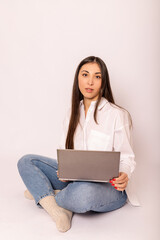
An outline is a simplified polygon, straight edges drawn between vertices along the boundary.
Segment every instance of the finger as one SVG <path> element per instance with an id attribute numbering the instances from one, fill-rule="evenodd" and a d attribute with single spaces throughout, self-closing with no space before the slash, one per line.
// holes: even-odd
<path id="1" fill-rule="evenodd" d="M 116 190 L 120 191 L 124 191 L 126 189 L 124 188 L 117 188 Z"/>
<path id="2" fill-rule="evenodd" d="M 116 184 L 122 184 L 126 182 L 128 182 L 128 178 L 126 177 L 125 179 L 115 181 L 115 182 L 112 183 Z"/>
<path id="3" fill-rule="evenodd" d="M 111 181 L 115 181 L 113 182 L 118 181 L 123 179 L 127 176 L 123 176 L 125 175 L 120 173 L 119 177 L 111 179 Z"/>
<path id="4" fill-rule="evenodd" d="M 67 182 L 69 181 L 63 180 L 59 180 L 62 182 Z M 56 172 L 59 179 L 59 174 L 58 170 Z"/>
<path id="5" fill-rule="evenodd" d="M 62 182 L 68 182 L 68 180 L 66 180 L 58 179 Z"/>
<path id="6" fill-rule="evenodd" d="M 115 184 L 114 186 L 118 188 L 125 188 L 127 186 L 127 182 L 120 184 Z"/>
<path id="7" fill-rule="evenodd" d="M 56 172 L 59 179 L 59 174 L 58 170 Z"/>
<path id="8" fill-rule="evenodd" d="M 120 183 L 118 184 L 124 184 L 122 183 L 128 182 L 128 177 L 124 177 L 126 178 L 120 180 L 110 181 L 110 183 L 116 184 Z"/>
<path id="9" fill-rule="evenodd" d="M 125 184 L 123 184 L 115 186 L 115 189 L 121 191 L 125 190 L 126 186 L 127 188 L 127 183 Z"/>
<path id="10" fill-rule="evenodd" d="M 127 175 L 128 174 L 123 173 L 121 174 L 120 174 L 118 178 L 115 178 L 115 180 L 119 181 L 125 179 Z"/>
<path id="11" fill-rule="evenodd" d="M 129 179 L 128 178 L 127 174 L 124 173 L 122 174 L 117 178 L 115 178 L 115 183 L 120 183 L 125 181 Z"/>

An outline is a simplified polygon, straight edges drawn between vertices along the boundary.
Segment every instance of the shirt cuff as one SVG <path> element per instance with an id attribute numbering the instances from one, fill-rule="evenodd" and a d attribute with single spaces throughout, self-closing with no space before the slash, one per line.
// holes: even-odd
<path id="1" fill-rule="evenodd" d="M 131 171 L 130 166 L 127 166 L 129 165 L 122 163 L 124 164 L 120 164 L 119 171 L 120 172 L 125 172 L 128 176 L 129 180 L 131 176 Z"/>

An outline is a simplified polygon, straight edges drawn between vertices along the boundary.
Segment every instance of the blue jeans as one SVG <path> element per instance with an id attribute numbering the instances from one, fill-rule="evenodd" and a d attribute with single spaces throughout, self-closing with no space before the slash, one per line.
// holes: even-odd
<path id="1" fill-rule="evenodd" d="M 100 212 L 105 212 L 112 211 L 121 207 L 126 203 L 127 197 L 125 190 L 123 192 L 115 189 L 109 182 L 105 183 L 94 182 L 84 181 L 73 181 L 63 182 L 58 179 L 56 172 L 58 168 L 57 161 L 54 159 L 43 156 L 32 154 L 26 154 L 19 160 L 17 165 L 21 177 L 24 183 L 34 198 L 36 205 L 42 208 L 39 202 L 43 197 L 51 195 L 54 196 L 57 203 L 60 207 L 64 208 L 76 213 L 84 213 L 89 211 Z M 61 191 L 55 195 L 54 190 L 59 189 L 63 191 Z"/>

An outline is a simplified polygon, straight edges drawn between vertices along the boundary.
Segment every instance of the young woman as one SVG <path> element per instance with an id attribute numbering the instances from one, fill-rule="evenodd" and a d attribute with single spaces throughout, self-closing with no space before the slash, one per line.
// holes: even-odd
<path id="1" fill-rule="evenodd" d="M 105 63 L 99 58 L 94 56 L 90 56 L 81 61 L 76 70 L 73 86 L 72 95 L 72 104 L 65 117 L 63 127 L 63 132 L 59 148 L 68 149 L 116 151 L 121 151 L 120 160 L 119 177 L 113 179 L 106 183 L 75 181 L 59 181 L 57 171 L 58 168 L 56 159 L 54 159 L 43 156 L 32 154 L 24 155 L 18 162 L 18 169 L 23 181 L 27 188 L 25 192 L 25 198 L 34 199 L 37 206 L 45 209 L 55 222 L 59 231 L 64 232 L 70 229 L 73 213 L 84 213 L 88 211 L 103 212 L 113 211 L 124 206 L 129 197 L 127 193 L 127 185 L 136 164 L 134 159 L 135 157 L 131 145 L 131 129 L 132 123 L 130 114 L 124 109 L 115 104 L 110 84 L 109 75 Z"/>

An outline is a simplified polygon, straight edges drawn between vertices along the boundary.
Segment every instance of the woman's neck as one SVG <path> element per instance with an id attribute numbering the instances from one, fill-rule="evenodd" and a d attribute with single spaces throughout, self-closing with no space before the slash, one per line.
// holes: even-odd
<path id="1" fill-rule="evenodd" d="M 89 99 L 84 98 L 84 104 L 85 116 L 86 118 L 87 112 L 90 106 L 92 101 L 96 101 L 97 100 Z"/>

